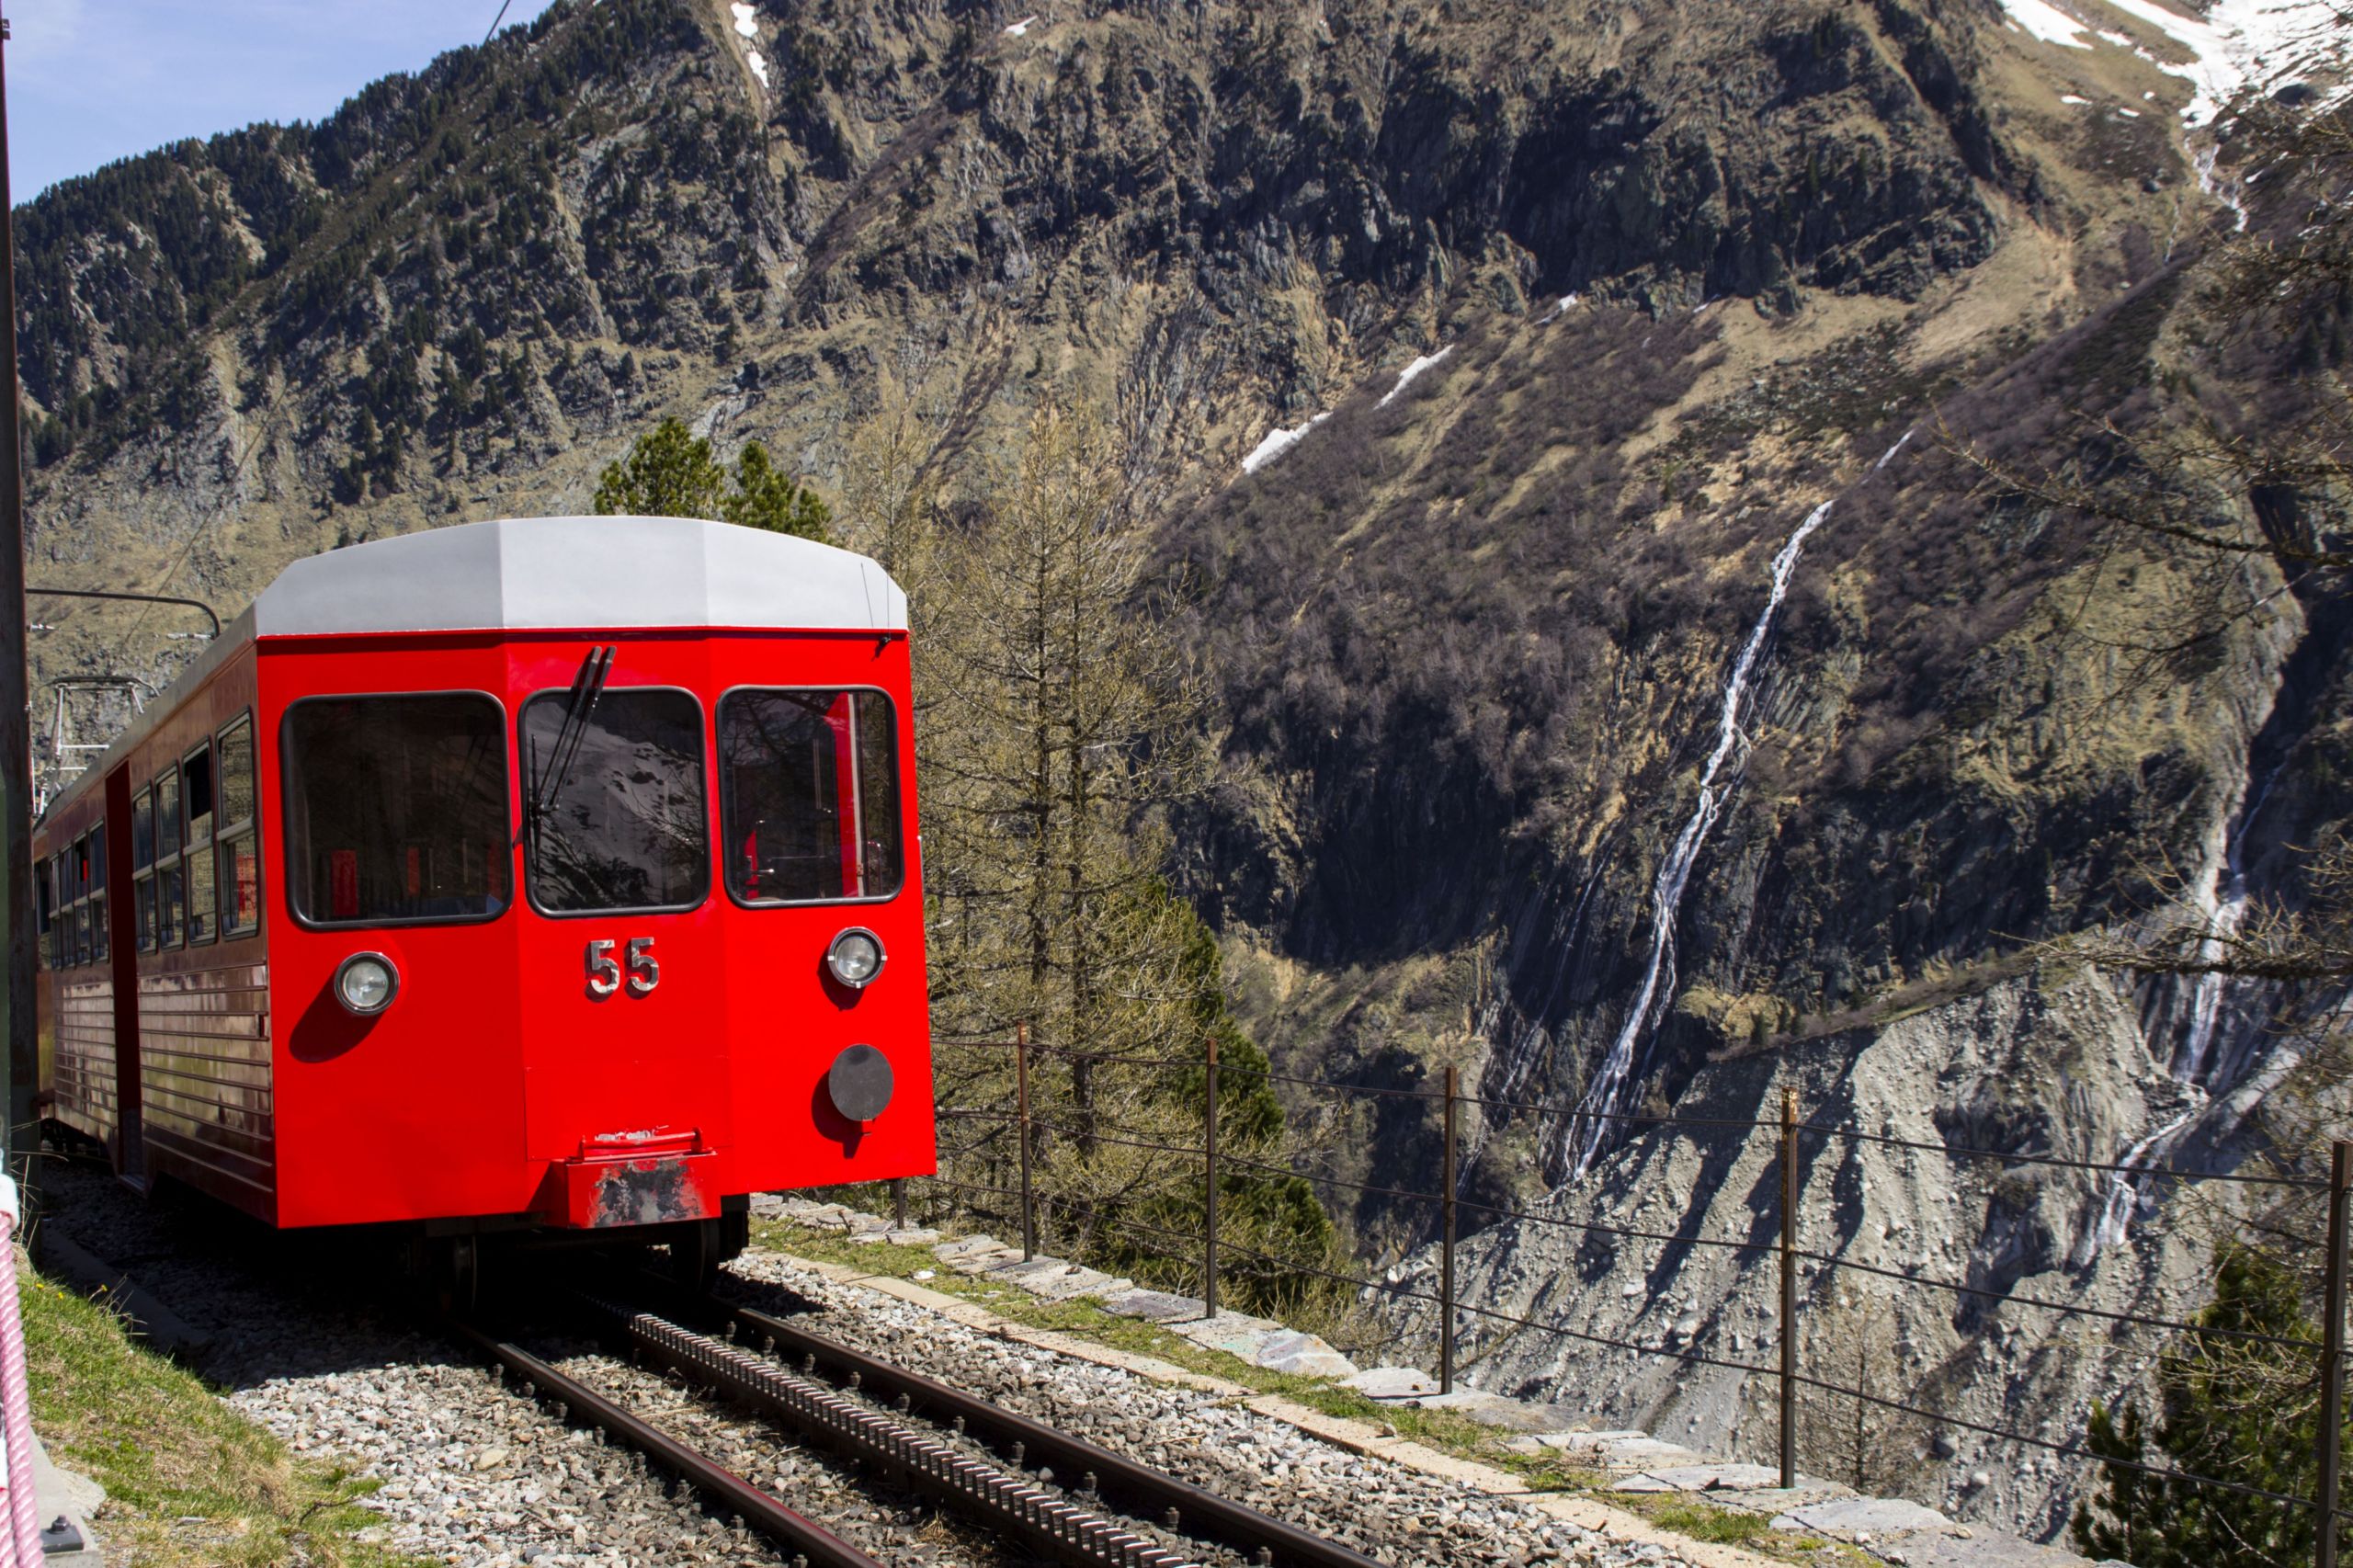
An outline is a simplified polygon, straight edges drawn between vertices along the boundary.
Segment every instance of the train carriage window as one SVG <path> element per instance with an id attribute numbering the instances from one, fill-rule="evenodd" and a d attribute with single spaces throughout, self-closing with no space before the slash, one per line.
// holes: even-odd
<path id="1" fill-rule="evenodd" d="M 168 767 L 154 782 L 156 852 L 158 860 L 178 854 L 182 842 L 178 771 Z"/>
<path id="2" fill-rule="evenodd" d="M 730 893 L 741 903 L 761 904 L 886 899 L 897 893 L 904 879 L 903 814 L 898 782 L 895 711 L 889 698 L 876 691 L 736 690 L 722 698 L 718 713 L 726 877 Z"/>
<path id="3" fill-rule="evenodd" d="M 221 733 L 218 747 L 218 904 L 222 934 L 228 937 L 253 934 L 259 927 L 259 882 L 253 737 L 250 719 L 240 718 Z"/>
<path id="4" fill-rule="evenodd" d="M 571 696 L 563 691 L 537 694 L 524 705 L 518 729 L 528 807 L 544 792 L 544 805 L 526 825 L 527 864 L 534 906 L 551 914 L 689 909 L 700 904 L 707 893 L 709 859 L 702 710 L 694 695 L 669 687 L 606 688 L 582 722 L 567 724 Z"/>
<path id="5" fill-rule="evenodd" d="M 92 932 L 94 961 L 105 961 L 109 955 L 110 935 L 107 918 L 107 842 L 105 826 L 101 825 L 93 830 L 90 839 L 90 883 L 88 897 Z"/>
<path id="6" fill-rule="evenodd" d="M 55 912 L 55 870 L 53 859 L 36 862 L 37 925 L 38 940 L 36 946 L 39 966 L 42 970 L 53 969 L 53 926 Z"/>
<path id="7" fill-rule="evenodd" d="M 85 837 L 75 841 L 69 852 L 69 864 L 73 892 L 73 963 L 78 967 L 92 962 L 90 913 L 86 900 L 89 884 L 89 844 Z"/>
<path id="8" fill-rule="evenodd" d="M 55 888 L 56 905 L 51 930 L 51 950 L 53 967 L 62 970 L 72 966 L 73 960 L 71 892 L 70 869 L 71 853 L 70 847 L 52 858 L 52 879 Z"/>
<path id="9" fill-rule="evenodd" d="M 186 915 L 184 869 L 176 862 L 159 870 L 156 875 L 157 930 L 159 949 L 169 949 L 182 946 L 185 934 Z"/>
<path id="10" fill-rule="evenodd" d="M 70 967 L 72 960 L 69 862 L 69 851 L 53 857 L 51 863 L 51 879 L 54 889 L 55 905 L 51 932 L 50 951 L 52 967 L 58 969 Z"/>
<path id="11" fill-rule="evenodd" d="M 283 873 L 294 915 L 313 926 L 457 922 L 494 919 L 506 908 L 511 839 L 504 714 L 495 700 L 483 694 L 452 692 L 308 699 L 290 709 L 281 732 L 287 835 Z"/>
<path id="12" fill-rule="evenodd" d="M 177 767 L 168 767 L 154 780 L 153 792 L 157 869 L 155 875 L 156 921 L 158 947 L 166 949 L 181 947 L 185 932 L 185 877 L 179 856 L 182 840 L 180 779 Z"/>
<path id="13" fill-rule="evenodd" d="M 213 942 L 219 933 L 213 833 L 215 806 L 210 747 L 207 744 L 187 756 L 180 771 L 186 831 L 182 854 L 185 880 L 187 940 L 191 946 Z"/>
<path id="14" fill-rule="evenodd" d="M 141 952 L 156 950 L 153 867 L 155 841 L 153 800 L 150 789 L 142 788 L 133 798 L 132 828 L 133 875 L 132 889 L 136 948 Z"/>

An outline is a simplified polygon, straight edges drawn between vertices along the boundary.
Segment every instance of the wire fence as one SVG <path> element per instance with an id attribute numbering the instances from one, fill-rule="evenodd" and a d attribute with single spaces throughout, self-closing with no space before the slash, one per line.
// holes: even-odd
<path id="1" fill-rule="evenodd" d="M 1771 1381 L 1778 1396 L 1779 1484 L 1797 1485 L 1802 1389 L 2067 1458 L 2092 1461 L 2179 1485 L 2256 1499 L 2313 1515 L 2315 1568 L 2335 1568 L 2341 1484 L 2348 1196 L 2353 1193 L 2353 1142 L 2335 1144 L 2330 1179 L 2203 1173 L 2151 1165 L 1949 1145 L 1802 1120 L 1796 1089 L 1786 1088 L 1778 1119 L 1691 1118 L 1593 1112 L 1580 1107 L 1464 1095 L 1452 1064 L 1436 1089 L 1363 1085 L 1221 1063 L 1214 1039 L 1197 1060 L 1121 1055 L 1039 1045 L 1024 1024 L 1010 1040 L 940 1041 L 942 1050 L 1010 1054 L 1014 1105 L 943 1106 L 940 1174 L 918 1181 L 938 1193 L 954 1193 L 957 1210 L 1020 1228 L 1024 1258 L 1037 1256 L 1040 1221 L 1055 1205 L 1037 1183 L 1039 1138 L 1078 1140 L 1183 1161 L 1198 1172 L 1200 1229 L 1176 1230 L 1118 1211 L 1089 1218 L 1138 1252 L 1167 1261 L 1201 1280 L 1204 1312 L 1218 1312 L 1222 1275 L 1238 1261 L 1351 1289 L 1363 1300 L 1426 1306 L 1436 1313 L 1439 1391 L 1453 1392 L 1462 1318 L 1684 1365 L 1728 1369 Z M 1965 1161 L 2078 1170 L 2120 1180 L 2210 1182 L 2325 1193 L 2327 1200 L 2323 1333 L 2313 1340 L 2032 1297 L 1835 1255 L 1800 1244 L 1802 1153 L 1807 1142 L 1887 1145 Z M 2306 1496 L 2092 1449 L 2082 1435 L 2063 1441 L 1976 1421 L 1817 1375 L 1799 1366 L 1800 1266 L 2053 1314 L 2257 1345 L 2310 1359 L 2319 1399 L 2313 1493 Z M 1771 1363 L 1595 1333 L 1461 1300 L 1455 1278 L 1461 1210 L 1489 1218 L 1668 1245 L 1717 1249 L 1778 1263 L 1777 1358 Z M 1779 1185 L 1774 1235 L 1740 1240 L 1546 1214 L 1461 1199 L 1461 1112 L 1466 1108 L 1560 1117 L 1574 1135 L 1597 1116 L 1626 1132 L 1662 1131 L 1770 1141 Z M 1324 1096 L 1420 1101 L 1437 1112 L 1442 1143 L 1439 1192 L 1276 1165 L 1222 1146 L 1220 1080 L 1284 1084 Z M 1233 1173 L 1302 1179 L 1325 1188 L 1437 1208 L 1438 1288 L 1435 1291 L 1267 1254 L 1221 1233 L 1221 1189 Z M 1079 1127 L 1041 1115 L 1033 1105 L 1032 1074 L 1040 1060 L 1146 1067 L 1199 1084 L 1199 1142 L 1176 1143 L 1099 1114 Z M 1351 1356 L 1391 1347 L 1414 1335 L 1406 1328 L 1383 1338 L 1334 1347 Z M 1015 1185 L 971 1179 L 973 1156 L 1011 1173 Z M 892 1184 L 900 1220 L 905 1221 L 905 1184 Z M 985 1069 L 967 1081 L 974 1088 L 990 1081 Z"/>

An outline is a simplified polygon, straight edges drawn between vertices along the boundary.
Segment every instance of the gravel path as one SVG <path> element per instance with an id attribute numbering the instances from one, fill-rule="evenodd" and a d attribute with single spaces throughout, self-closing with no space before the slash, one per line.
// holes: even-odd
<path id="1" fill-rule="evenodd" d="M 1468 1563 L 1507 1565 L 1572 1562 L 1591 1568 L 1685 1568 L 1661 1547 L 1615 1541 L 1512 1502 L 1344 1449 L 1221 1398 L 978 1332 L 930 1310 L 855 1286 L 839 1286 L 774 1254 L 752 1253 L 732 1265 L 740 1294 L 756 1298 L 764 1286 L 779 1288 L 830 1309 L 810 1327 L 1346 1543 L 1396 1568 L 1450 1568 Z"/>

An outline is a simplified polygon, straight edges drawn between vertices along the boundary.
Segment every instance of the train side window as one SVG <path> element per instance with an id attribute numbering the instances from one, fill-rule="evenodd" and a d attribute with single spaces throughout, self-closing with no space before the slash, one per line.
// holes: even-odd
<path id="1" fill-rule="evenodd" d="M 259 928 L 259 864 L 257 846 L 254 743 L 250 718 L 240 718 L 222 731 L 218 743 L 217 841 L 220 924 L 223 937 L 249 936 Z"/>
<path id="2" fill-rule="evenodd" d="M 138 951 L 150 952 L 156 949 L 156 929 L 154 905 L 155 814 L 152 789 L 143 787 L 134 795 L 132 819 L 132 886 L 136 945 Z"/>
<path id="3" fill-rule="evenodd" d="M 92 962 L 90 916 L 87 900 L 89 882 L 89 846 L 87 836 L 75 840 L 69 853 L 69 864 L 72 879 L 74 905 L 73 963 L 78 967 Z"/>
<path id="4" fill-rule="evenodd" d="M 167 950 L 182 946 L 185 929 L 185 879 L 180 858 L 182 831 L 178 769 L 173 766 L 158 776 L 153 789 L 157 858 L 156 888 L 158 945 Z"/>
<path id="5" fill-rule="evenodd" d="M 210 748 L 209 743 L 188 755 L 181 767 L 181 790 L 186 825 L 182 857 L 185 877 L 187 941 L 192 946 L 212 942 L 220 933 L 213 836 L 215 807 Z"/>
<path id="6" fill-rule="evenodd" d="M 504 712 L 494 699 L 480 693 L 447 692 L 304 699 L 289 710 L 281 732 L 286 841 L 282 872 L 293 915 L 307 925 L 324 926 L 471 922 L 495 918 L 507 905 L 512 847 Z"/>
<path id="7" fill-rule="evenodd" d="M 105 826 L 101 824 L 94 829 L 90 837 L 90 884 L 88 895 L 94 961 L 105 961 L 109 955 L 110 932 L 107 917 L 107 839 Z"/>
<path id="8" fill-rule="evenodd" d="M 51 879 L 54 891 L 55 906 L 51 928 L 50 953 L 52 968 L 62 970 L 72 965 L 71 938 L 70 883 L 68 878 L 70 850 L 52 857 L 51 863 Z"/>
<path id="9" fill-rule="evenodd" d="M 538 693 L 524 704 L 518 730 L 527 804 L 544 790 L 551 795 L 545 810 L 526 824 L 527 868 L 534 906 L 550 914 L 691 909 L 704 902 L 710 881 L 702 708 L 692 693 L 667 687 L 607 688 L 583 723 L 567 728 L 568 693 Z M 554 757 L 558 740 L 564 741 L 565 760 Z"/>
<path id="10" fill-rule="evenodd" d="M 36 861 L 37 927 L 36 948 L 39 968 L 45 971 L 53 969 L 52 933 L 55 910 L 54 859 Z"/>
<path id="11" fill-rule="evenodd" d="M 723 696 L 718 710 L 725 875 L 730 895 L 747 905 L 885 900 L 899 892 L 904 874 L 895 710 L 888 696 L 872 690 L 739 689 Z"/>

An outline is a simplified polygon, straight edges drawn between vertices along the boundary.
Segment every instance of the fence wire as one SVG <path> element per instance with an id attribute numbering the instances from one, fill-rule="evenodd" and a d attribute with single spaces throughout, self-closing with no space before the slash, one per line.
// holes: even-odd
<path id="1" fill-rule="evenodd" d="M 1779 1257 L 1785 1272 L 1801 1264 L 2066 1316 L 2271 1346 L 2342 1364 L 2342 1333 L 2327 1343 L 2020 1295 L 1798 1247 L 1787 1213 L 1779 1239 L 1745 1241 L 1605 1224 L 1286 1166 L 1214 1147 L 1217 1096 L 1205 1096 L 1205 1142 L 1198 1145 L 1171 1143 L 1145 1130 L 1098 1114 L 1083 1129 L 1036 1114 L 982 1108 L 942 1108 L 940 1115 L 994 1121 L 990 1132 L 954 1152 L 972 1153 L 1010 1129 L 1024 1150 L 1020 1187 L 930 1177 L 938 1187 L 1011 1199 L 1020 1212 L 984 1211 L 1029 1229 L 1045 1201 L 1032 1191 L 1028 1140 L 1038 1131 L 1197 1162 L 1206 1190 L 1214 1190 L 1225 1169 L 1306 1181 L 1366 1196 L 1440 1206 L 1446 1216 L 1438 1294 L 1400 1280 L 1371 1279 L 1219 1238 L 1213 1208 L 1201 1232 L 1176 1231 L 1120 1211 L 1115 1199 L 1089 1215 L 1090 1223 L 1204 1280 L 1204 1295 L 1213 1297 L 1218 1263 L 1234 1259 L 1336 1285 L 1392 1304 L 1425 1303 L 1437 1309 L 1443 1381 L 1450 1387 L 1458 1315 L 1643 1357 L 1773 1379 L 1779 1384 L 1785 1485 L 1794 1479 L 1789 1444 L 1798 1411 L 1792 1397 L 1798 1387 L 2077 1460 L 2308 1510 L 2328 1509 L 2322 1501 L 2221 1478 L 2095 1452 L 2078 1441 L 2057 1441 L 1959 1416 L 1790 1369 L 1598 1334 L 1462 1301 L 1452 1290 L 1456 1212 L 1465 1209 L 1493 1218 L 1642 1241 L 1718 1249 Z M 1353 1084 L 1199 1060 L 1092 1052 L 1031 1042 L 1025 1033 L 1015 1040 L 962 1042 L 975 1048 L 1177 1073 L 1281 1083 L 1341 1096 L 1422 1101 L 1445 1108 L 1450 1171 L 1455 1107 L 1466 1106 L 1669 1131 L 1774 1133 L 1785 1181 L 1793 1185 L 1799 1166 L 1798 1140 L 1842 1141 L 1925 1152 L 1949 1157 L 2133 1176 L 2328 1192 L 2332 1195 L 2331 1278 L 2340 1279 L 2346 1269 L 2342 1218 L 2353 1154 L 2339 1151 L 2337 1181 L 2192 1171 L 1952 1145 L 1799 1120 L 1791 1110 L 1779 1120 L 1599 1113 L 1580 1107 L 1462 1095 L 1449 1067 L 1443 1090 Z M 1779 1329 L 1785 1352 L 1796 1332 L 1787 1271 Z M 1347 1347 L 1354 1354 L 1397 1345 L 1418 1332 L 1408 1326 L 1387 1338 Z M 2325 1474 L 2322 1493 L 2334 1499 L 2334 1474 Z"/>

